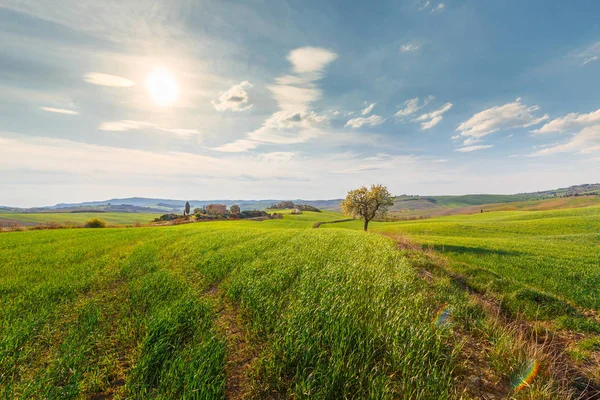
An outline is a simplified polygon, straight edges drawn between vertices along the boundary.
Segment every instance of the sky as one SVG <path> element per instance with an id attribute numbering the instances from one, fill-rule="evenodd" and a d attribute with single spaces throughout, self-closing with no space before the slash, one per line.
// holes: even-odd
<path id="1" fill-rule="evenodd" d="M 385 184 L 393 194 L 519 193 L 600 181 L 600 4 L 595 0 L 568 2 L 560 0 L 420 0 L 363 2 L 335 0 L 269 1 L 112 0 L 97 2 L 74 0 L 0 0 L 0 205 L 25 207 L 136 196 L 184 199 L 323 199 L 343 197 L 347 191 L 362 185 Z"/>

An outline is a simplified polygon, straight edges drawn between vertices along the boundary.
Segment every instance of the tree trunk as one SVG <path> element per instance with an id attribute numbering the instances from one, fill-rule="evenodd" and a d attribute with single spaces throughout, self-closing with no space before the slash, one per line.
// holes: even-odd
<path id="1" fill-rule="evenodd" d="M 364 222 L 364 231 L 367 231 L 368 227 L 369 220 L 365 219 Z"/>

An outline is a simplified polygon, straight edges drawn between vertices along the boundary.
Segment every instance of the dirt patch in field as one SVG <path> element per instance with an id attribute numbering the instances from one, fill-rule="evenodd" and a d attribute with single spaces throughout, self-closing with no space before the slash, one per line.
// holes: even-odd
<path id="1" fill-rule="evenodd" d="M 236 306 L 228 301 L 224 300 L 217 321 L 217 326 L 227 338 L 227 358 L 225 371 L 226 373 L 226 399 L 247 399 L 250 393 L 249 374 L 251 365 L 256 355 L 254 349 L 248 342 L 248 334 L 241 322 L 241 318 Z"/>
<path id="2" fill-rule="evenodd" d="M 9 228 L 17 226 L 36 226 L 40 223 L 23 221 L 20 220 L 8 218 L 0 218 L 0 228 Z"/>

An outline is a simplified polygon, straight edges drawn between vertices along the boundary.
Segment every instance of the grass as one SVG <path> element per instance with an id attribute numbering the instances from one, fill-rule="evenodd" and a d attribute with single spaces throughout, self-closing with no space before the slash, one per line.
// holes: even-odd
<path id="1" fill-rule="evenodd" d="M 493 212 L 466 216 L 456 216 L 414 221 L 370 224 L 373 231 L 391 234 L 402 233 L 425 246 L 429 246 L 448 256 L 453 262 L 452 269 L 468 278 L 470 283 L 479 290 L 501 293 L 507 307 L 541 319 L 556 319 L 566 324 L 566 317 L 577 317 L 576 313 L 572 306 L 595 310 L 600 308 L 600 207 L 535 212 L 531 211 Z M 353 221 L 344 223 L 325 225 L 324 228 L 340 228 L 361 229 L 361 221 Z M 599 327 L 587 327 L 595 330 Z"/>
<path id="2" fill-rule="evenodd" d="M 137 222 L 144 223 L 150 222 L 160 214 L 108 212 L 104 213 L 62 213 L 54 212 L 52 213 L 6 213 L 1 215 L 0 220 L 5 219 L 15 222 L 19 222 L 43 224 L 48 222 L 82 224 L 93 218 L 98 218 L 114 225 L 129 225 Z"/>
<path id="3" fill-rule="evenodd" d="M 502 397 L 525 398 L 566 398 L 551 374 L 551 362 L 524 344 L 524 340 L 493 319 L 451 278 L 441 275 L 424 252 L 398 249 L 398 243 L 382 235 L 374 235 L 348 229 L 322 229 L 337 227 L 355 228 L 356 222 L 329 224 L 313 230 L 314 222 L 344 219 L 332 212 L 291 215 L 286 212 L 283 219 L 260 221 L 223 221 L 159 227 L 26 231 L 0 234 L 0 398 L 231 398 L 230 387 L 245 387 L 247 397 L 308 398 L 434 399 L 475 398 L 492 389 Z M 251 350 L 247 369 L 236 378 L 246 380 L 242 386 L 227 374 L 236 352 L 226 329 L 220 327 L 224 312 L 234 312 Z M 504 238 L 518 232 L 534 237 L 535 225 L 504 226 L 490 213 L 474 217 L 475 228 L 462 228 L 480 234 L 462 236 L 466 239 Z M 533 358 L 544 361 L 544 370 L 527 391 L 515 392 L 508 380 Z M 375 230 L 390 232 L 409 226 L 432 244 L 448 230 L 456 233 L 457 227 L 424 228 L 406 223 L 372 224 Z M 595 210 L 564 226 L 580 232 L 595 228 Z M 451 309 L 450 325 L 435 324 L 439 309 Z M 422 279 L 421 270 L 433 270 L 434 278 Z M 474 376 L 486 377 L 474 387 L 468 379 Z M 572 352 L 585 356 L 593 345 Z M 524 212 L 518 221 L 537 221 Z M 520 296 L 535 297 L 529 291 Z M 449 218 L 445 224 L 459 223 Z"/>
<path id="4" fill-rule="evenodd" d="M 0 290 L 3 305 L 0 316 L 3 335 L 0 344 L 0 394 L 4 397 L 80 398 L 96 394 L 151 398 L 217 398 L 225 396 L 226 339 L 216 328 L 219 301 L 236 303 L 260 352 L 251 386 L 256 393 L 276 392 L 295 397 L 329 397 L 342 394 L 372 398 L 449 398 L 452 390 L 453 351 L 445 341 L 445 334 L 430 323 L 436 308 L 420 291 L 416 276 L 389 239 L 350 231 L 337 232 L 277 227 L 269 222 L 290 223 L 285 221 L 203 223 L 169 227 L 127 229 L 30 231 L 0 234 Z M 211 286 L 218 285 L 224 293 L 222 299 L 209 295 Z M 307 214 L 294 223 L 310 226 L 313 221 Z"/>

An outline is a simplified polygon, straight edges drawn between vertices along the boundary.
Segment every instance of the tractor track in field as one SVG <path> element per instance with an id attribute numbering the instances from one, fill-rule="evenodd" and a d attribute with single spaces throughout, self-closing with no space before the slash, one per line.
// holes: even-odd
<path id="1" fill-rule="evenodd" d="M 449 278 L 459 287 L 466 291 L 471 298 L 485 311 L 486 315 L 508 331 L 512 332 L 523 342 L 537 353 L 542 355 L 551 365 L 551 373 L 560 384 L 570 388 L 576 399 L 595 400 L 600 400 L 600 383 L 593 380 L 584 368 L 578 367 L 568 355 L 568 349 L 577 333 L 553 332 L 547 329 L 541 335 L 529 321 L 522 318 L 515 319 L 503 309 L 500 301 L 489 297 L 469 285 L 465 278 L 447 268 L 448 260 L 432 249 L 425 249 L 419 244 L 404 236 L 385 235 L 397 241 L 398 249 L 422 253 L 431 264 L 427 267 L 417 268 L 417 275 L 429 285 L 433 285 L 436 278 L 435 273 L 440 273 Z M 475 358 L 473 365 L 477 368 L 468 372 L 472 374 L 478 371 L 477 365 L 484 366 L 484 355 L 481 351 L 477 352 L 469 350 L 477 347 L 473 337 L 467 332 L 459 332 L 460 336 L 466 341 L 466 349 L 470 356 Z M 478 377 L 478 387 L 470 389 L 481 395 L 481 390 L 489 389 L 485 377 Z M 498 396 L 503 390 L 507 396 L 511 390 L 508 383 L 504 382 L 505 389 L 489 393 L 483 398 L 504 398 Z M 588 317 L 597 318 L 596 312 L 589 312 Z"/>
<path id="2" fill-rule="evenodd" d="M 219 332 L 226 338 L 227 346 L 227 352 L 225 368 L 226 381 L 225 392 L 225 398 L 232 400 L 245 399 L 249 397 L 251 391 L 250 378 L 250 370 L 253 362 L 256 357 L 256 349 L 249 343 L 248 334 L 242 322 L 238 307 L 229 300 L 218 285 L 214 284 L 209 287 L 205 294 L 208 297 L 215 299 L 218 305 L 216 324 Z"/>

